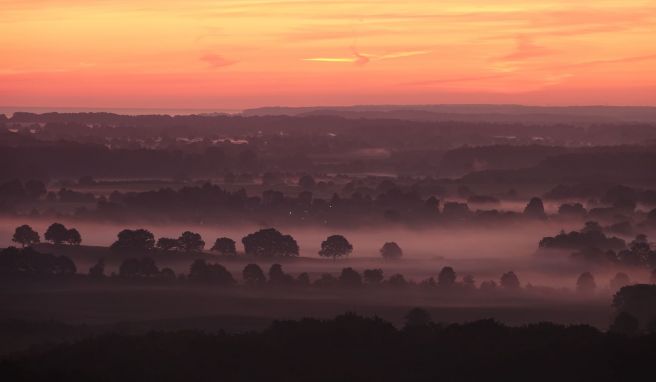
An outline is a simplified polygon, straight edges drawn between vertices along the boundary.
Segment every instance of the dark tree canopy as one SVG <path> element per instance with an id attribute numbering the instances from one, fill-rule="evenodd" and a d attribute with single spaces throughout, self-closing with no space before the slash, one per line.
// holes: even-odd
<path id="1" fill-rule="evenodd" d="M 589 272 L 584 272 L 578 277 L 576 287 L 579 292 L 588 293 L 593 292 L 596 288 L 596 283 L 593 275 Z"/>
<path id="2" fill-rule="evenodd" d="M 254 233 L 245 236 L 242 240 L 246 254 L 253 256 L 271 257 L 284 256 L 299 256 L 299 249 L 298 245 L 291 235 L 284 235 L 275 229 L 269 228 L 260 230 Z"/>
<path id="3" fill-rule="evenodd" d="M 23 225 L 16 228 L 13 236 L 12 241 L 17 243 L 24 247 L 33 245 L 40 242 L 40 238 L 38 233 L 32 229 L 30 225 Z"/>
<path id="4" fill-rule="evenodd" d="M 500 284 L 503 288 L 510 289 L 519 289 L 520 287 L 520 283 L 519 279 L 516 274 L 512 271 L 503 274 L 500 279 Z"/>
<path id="5" fill-rule="evenodd" d="M 154 236 L 150 231 L 143 229 L 132 230 L 126 229 L 118 233 L 118 240 L 111 245 L 110 249 L 117 252 L 146 252 L 150 251 L 154 248 L 155 242 Z"/>
<path id="6" fill-rule="evenodd" d="M 73 228 L 67 230 L 66 242 L 71 245 L 80 245 L 82 241 L 82 240 L 81 236 L 77 229 Z"/>
<path id="7" fill-rule="evenodd" d="M 261 268 L 256 264 L 247 264 L 243 270 L 242 275 L 245 284 L 251 286 L 262 286 L 266 281 L 266 277 L 264 273 Z"/>
<path id="8" fill-rule="evenodd" d="M 656 285 L 650 284 L 637 284 L 623 287 L 614 295 L 612 305 L 617 315 L 624 312 L 629 314 L 639 321 L 640 325 L 643 326 L 656 319 Z"/>
<path id="9" fill-rule="evenodd" d="M 74 263 L 69 257 L 41 253 L 36 251 L 30 247 L 24 248 L 20 250 L 14 247 L 10 247 L 0 251 L 0 275 L 16 277 L 55 277 L 71 276 L 78 272 Z"/>
<path id="10" fill-rule="evenodd" d="M 101 279 L 105 277 L 105 273 L 104 272 L 105 268 L 105 264 L 104 259 L 99 259 L 98 262 L 89 269 L 89 277 L 93 278 L 94 279 Z"/>
<path id="11" fill-rule="evenodd" d="M 334 259 L 338 257 L 347 256 L 353 251 L 353 247 L 344 236 L 340 235 L 331 235 L 326 240 L 321 243 L 321 248 L 318 255 L 325 257 L 331 257 Z"/>
<path id="12" fill-rule="evenodd" d="M 543 203 L 541 199 L 537 197 L 533 197 L 529 202 L 525 208 L 523 212 L 525 216 L 532 218 L 541 219 L 546 219 L 546 215 Z"/>
<path id="13" fill-rule="evenodd" d="M 44 235 L 45 240 L 50 241 L 57 245 L 61 244 L 67 241 L 68 237 L 68 230 L 63 224 L 59 223 L 52 223 L 48 228 Z"/>
<path id="14" fill-rule="evenodd" d="M 357 271 L 350 267 L 346 267 L 348 268 L 343 268 L 339 277 L 340 285 L 348 287 L 358 287 L 362 285 L 362 276 Z"/>
<path id="15" fill-rule="evenodd" d="M 119 268 L 119 276 L 123 278 L 132 279 L 154 278 L 159 275 L 159 270 L 153 259 L 149 257 L 144 257 L 140 259 L 134 258 L 127 259 L 122 262 Z"/>
<path id="16" fill-rule="evenodd" d="M 398 259 L 402 257 L 403 256 L 403 252 L 399 245 L 395 242 L 386 242 L 380 250 L 381 256 L 386 259 Z"/>
<path id="17" fill-rule="evenodd" d="M 221 286 L 229 286 L 235 284 L 235 281 L 232 275 L 223 265 L 208 263 L 203 259 L 197 259 L 192 263 L 188 277 L 190 281 L 215 284 Z"/>
<path id="18" fill-rule="evenodd" d="M 235 241 L 227 237 L 220 237 L 222 238 L 217 238 L 211 250 L 216 251 L 221 255 L 228 256 L 233 256 L 237 254 Z"/>
<path id="19" fill-rule="evenodd" d="M 381 283 L 384 279 L 384 274 L 382 269 L 367 269 L 363 271 L 363 273 L 364 283 L 372 285 L 377 285 Z"/>
<path id="20" fill-rule="evenodd" d="M 449 266 L 444 266 L 441 270 L 438 276 L 438 285 L 442 287 L 450 287 L 454 285 L 456 280 L 456 274 L 453 268 Z"/>
<path id="21" fill-rule="evenodd" d="M 178 240 L 180 249 L 186 252 L 198 252 L 203 250 L 205 243 L 202 239 L 200 234 L 189 231 L 184 231 Z"/>

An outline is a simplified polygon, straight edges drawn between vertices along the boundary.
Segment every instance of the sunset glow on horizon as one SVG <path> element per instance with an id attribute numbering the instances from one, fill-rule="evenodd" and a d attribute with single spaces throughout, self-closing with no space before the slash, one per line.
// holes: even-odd
<path id="1" fill-rule="evenodd" d="M 414 0 L 403 2 L 358 1 L 178 0 L 140 1 L 115 0 L 0 0 L 0 106 L 183 108 L 242 108 L 269 105 L 313 105 L 445 103 L 509 103 L 551 105 L 605 104 L 612 105 L 656 105 L 656 1 L 627 0 L 522 2 L 515 0 L 440 1 Z"/>

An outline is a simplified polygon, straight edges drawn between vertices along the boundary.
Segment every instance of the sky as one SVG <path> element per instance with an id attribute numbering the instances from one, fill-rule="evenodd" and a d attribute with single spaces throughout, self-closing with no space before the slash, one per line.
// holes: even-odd
<path id="1" fill-rule="evenodd" d="M 319 105 L 464 103 L 512 103 L 538 105 L 656 105 L 656 0 L 566 0 L 457 0 L 351 1 L 322 0 L 298 1 L 238 0 L 0 0 L 0 106 L 235 109 L 280 105 L 300 106 Z"/>

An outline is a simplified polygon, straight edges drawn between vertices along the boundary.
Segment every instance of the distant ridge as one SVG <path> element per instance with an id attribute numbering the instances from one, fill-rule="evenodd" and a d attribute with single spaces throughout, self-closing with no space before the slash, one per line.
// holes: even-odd
<path id="1" fill-rule="evenodd" d="M 656 107 L 640 106 L 531 106 L 517 105 L 455 104 L 451 105 L 441 104 L 439 105 L 366 105 L 344 106 L 290 107 L 263 107 L 244 110 L 241 114 L 245 116 L 268 116 L 281 115 L 292 116 L 325 115 L 356 119 L 362 118 L 371 119 L 398 119 L 420 121 L 446 121 L 451 120 L 468 121 L 551 123 L 565 123 L 569 122 L 594 123 L 624 122 L 647 123 L 656 123 Z"/>

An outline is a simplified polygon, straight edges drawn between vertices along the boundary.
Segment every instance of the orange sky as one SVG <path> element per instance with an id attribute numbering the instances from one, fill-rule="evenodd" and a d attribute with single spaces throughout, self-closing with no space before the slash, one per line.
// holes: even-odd
<path id="1" fill-rule="evenodd" d="M 200 0 L 0 0 L 0 105 L 9 106 L 177 108 L 229 109 L 267 105 L 361 104 L 390 103 L 479 103 L 656 105 L 656 1 L 627 0 L 561 1 L 475 0 L 336 1 Z"/>

